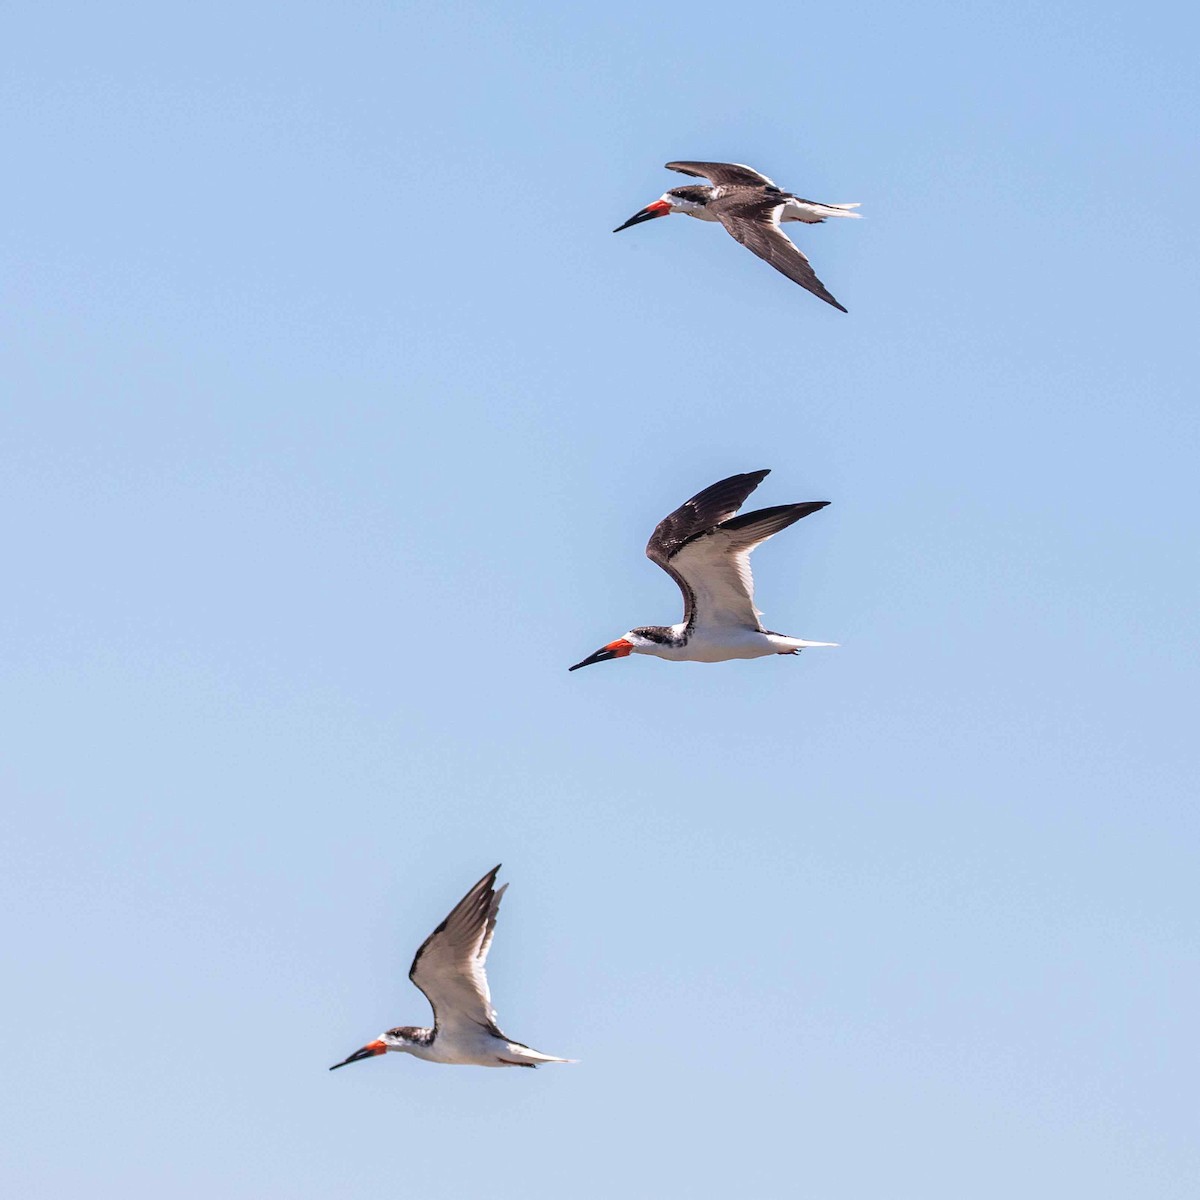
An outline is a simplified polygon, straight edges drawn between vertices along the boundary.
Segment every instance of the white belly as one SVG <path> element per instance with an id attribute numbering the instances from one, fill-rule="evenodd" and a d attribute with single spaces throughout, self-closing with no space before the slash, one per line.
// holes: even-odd
<path id="1" fill-rule="evenodd" d="M 713 625 L 694 628 L 684 647 L 660 646 L 641 648 L 634 652 L 650 654 L 671 661 L 718 662 L 742 659 L 753 659 L 775 654 L 791 654 L 807 647 L 835 646 L 835 643 L 809 641 L 784 635 L 730 626 Z M 683 625 L 673 627 L 682 634 Z"/>
<path id="2" fill-rule="evenodd" d="M 458 1028 L 451 1033 L 439 1033 L 430 1046 L 405 1046 L 407 1053 L 427 1061 L 450 1065 L 466 1065 L 496 1068 L 550 1061 L 567 1061 L 552 1058 L 504 1039 L 499 1039 L 482 1029 L 477 1032 Z"/>
<path id="3" fill-rule="evenodd" d="M 710 627 L 699 626 L 693 629 L 686 644 L 680 647 L 666 645 L 642 651 L 672 661 L 717 662 L 739 659 L 751 659 L 781 652 L 782 647 L 775 645 L 771 635 L 745 628 L 716 626 Z"/>
<path id="4" fill-rule="evenodd" d="M 478 1033 L 459 1030 L 439 1032 L 431 1045 L 406 1047 L 407 1052 L 426 1061 L 452 1065 L 498 1066 L 496 1051 L 506 1046 L 506 1042 L 500 1041 L 481 1029 Z"/>
<path id="5" fill-rule="evenodd" d="M 780 652 L 767 635 L 755 631 L 726 629 L 707 631 L 698 628 L 693 633 L 686 648 L 691 653 L 687 656 L 691 661 L 706 662 L 717 662 L 738 659 L 752 659 Z"/>

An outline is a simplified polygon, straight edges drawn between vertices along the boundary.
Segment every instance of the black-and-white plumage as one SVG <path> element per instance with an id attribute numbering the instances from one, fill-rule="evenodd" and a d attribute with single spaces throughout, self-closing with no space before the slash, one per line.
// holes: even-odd
<path id="1" fill-rule="evenodd" d="M 684 597 L 684 620 L 673 626 L 638 626 L 568 669 L 572 670 L 636 652 L 672 660 L 712 662 L 777 654 L 793 654 L 806 647 L 833 645 L 788 637 L 765 629 L 755 606 L 750 556 L 753 549 L 782 529 L 828 505 L 826 501 L 779 505 L 736 516 L 742 504 L 769 472 L 762 470 L 728 477 L 692 497 L 658 524 L 645 550 L 648 557 L 672 576 Z"/>
<path id="2" fill-rule="evenodd" d="M 759 172 L 743 164 L 691 161 L 674 161 L 664 165 L 668 169 L 697 178 L 707 179 L 711 184 L 720 187 L 730 186 L 761 187 L 776 188 L 772 180 Z"/>
<path id="3" fill-rule="evenodd" d="M 486 959 L 494 934 L 499 907 L 508 884 L 494 888 L 498 866 L 475 885 L 418 949 L 410 967 L 409 978 L 426 996 L 434 1011 L 436 1032 L 444 1032 L 464 1025 L 488 1028 L 498 1036 L 503 1036 L 497 1028 L 486 973 Z"/>
<path id="4" fill-rule="evenodd" d="M 666 164 L 667 168 L 698 178 L 710 179 L 710 185 L 691 185 L 669 190 L 617 228 L 616 232 L 651 219 L 679 212 L 703 220 L 719 222 L 737 241 L 793 281 L 841 311 L 847 311 L 820 282 L 806 256 L 784 233 L 780 222 L 799 221 L 810 224 L 821 223 L 829 217 L 858 217 L 857 204 L 828 204 L 807 200 L 778 188 L 769 178 L 742 164 L 678 161 Z"/>
<path id="5" fill-rule="evenodd" d="M 434 1012 L 434 1027 L 395 1027 L 329 1069 L 391 1051 L 405 1052 L 433 1062 L 497 1067 L 508 1066 L 534 1067 L 541 1063 L 574 1061 L 545 1055 L 508 1038 L 497 1026 L 485 969 L 486 959 L 494 934 L 499 905 L 507 884 L 496 890 L 497 865 L 474 886 L 418 949 L 408 975 L 429 1000 Z"/>

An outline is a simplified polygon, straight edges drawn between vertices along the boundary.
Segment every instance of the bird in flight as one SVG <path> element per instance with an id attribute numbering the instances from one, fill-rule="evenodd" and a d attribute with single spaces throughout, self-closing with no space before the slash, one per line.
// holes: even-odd
<path id="1" fill-rule="evenodd" d="M 742 164 L 679 161 L 666 164 L 667 169 L 710 181 L 710 185 L 687 185 L 669 190 L 612 232 L 619 232 L 639 223 L 678 212 L 706 221 L 720 222 L 732 237 L 783 274 L 842 312 L 847 311 L 822 284 L 806 257 L 781 229 L 781 222 L 796 221 L 812 224 L 821 223 L 828 217 L 859 217 L 857 204 L 827 204 L 803 199 L 778 188 L 769 178 Z"/>
<path id="2" fill-rule="evenodd" d="M 645 554 L 675 580 L 684 596 L 684 620 L 674 625 L 636 627 L 568 669 L 570 670 L 634 654 L 649 654 L 672 661 L 712 662 L 755 658 L 772 654 L 797 654 L 802 648 L 837 644 L 802 640 L 766 630 L 760 622 L 753 595 L 754 586 L 749 559 L 753 549 L 779 531 L 828 505 L 826 501 L 782 505 L 734 515 L 770 471 L 766 469 L 732 476 L 701 491 L 660 522 L 649 540 Z"/>
<path id="3" fill-rule="evenodd" d="M 499 864 L 475 885 L 418 949 L 408 976 L 429 1000 L 434 1012 L 434 1027 L 394 1027 L 329 1069 L 334 1069 L 393 1050 L 436 1063 L 493 1067 L 534 1067 L 547 1062 L 559 1063 L 576 1061 L 549 1056 L 508 1038 L 497 1026 L 485 971 L 485 962 L 494 932 L 499 905 L 506 886 L 494 888 Z"/>

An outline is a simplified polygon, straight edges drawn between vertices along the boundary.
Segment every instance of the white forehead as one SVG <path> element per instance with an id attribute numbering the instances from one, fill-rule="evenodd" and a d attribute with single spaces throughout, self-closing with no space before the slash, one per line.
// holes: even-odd
<path id="1" fill-rule="evenodd" d="M 667 192 L 660 198 L 675 208 L 685 212 L 692 211 L 703 210 L 705 205 L 697 202 L 689 198 L 680 197 Z"/>

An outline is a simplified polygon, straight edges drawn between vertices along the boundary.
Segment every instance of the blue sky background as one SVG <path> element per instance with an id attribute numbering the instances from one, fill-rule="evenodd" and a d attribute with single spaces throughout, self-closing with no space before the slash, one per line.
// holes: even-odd
<path id="1" fill-rule="evenodd" d="M 1175 4 L 929 4 L 765 9 L 604 4 L 10 4 L 3 19 L 3 419 L 0 725 L 5 806 L 0 911 L 11 974 L 1 996 L 5 1193 L 30 1197 L 809 1197 L 820 1200 L 1196 1195 L 1196 769 L 1198 108 L 1195 11 Z M 677 620 L 678 594 L 641 552 L 657 519 L 717 477 L 771 466 L 756 502 L 833 501 L 755 556 L 769 626 L 842 646 L 781 661 L 675 666 L 640 657 L 569 675 L 564 668 L 634 624 Z M 511 884 L 489 967 L 502 1025 L 514 1037 L 582 1064 L 536 1072 L 438 1068 L 396 1056 L 329 1075 L 325 1068 L 391 1024 L 426 1021 L 426 1003 L 405 977 L 412 951 L 468 886 L 498 860 Z M 865 217 L 797 235 L 848 317 L 809 297 L 710 227 L 679 219 L 608 232 L 679 179 L 660 165 L 679 157 L 744 160 L 805 196 L 862 203 Z"/>

